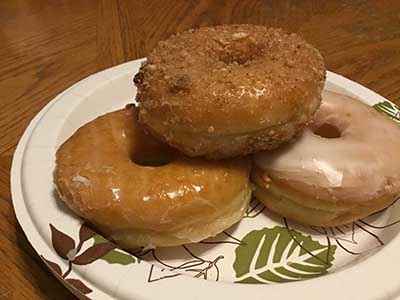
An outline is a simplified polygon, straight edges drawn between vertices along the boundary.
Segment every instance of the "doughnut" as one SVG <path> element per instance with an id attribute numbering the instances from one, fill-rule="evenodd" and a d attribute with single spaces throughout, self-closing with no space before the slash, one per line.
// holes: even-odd
<path id="1" fill-rule="evenodd" d="M 313 123 L 307 127 L 297 141 L 270 152 L 261 152 L 254 157 L 256 167 L 252 173 L 252 179 L 255 185 L 255 196 L 271 210 L 283 216 L 303 224 L 321 226 L 333 226 L 349 223 L 383 209 L 391 204 L 400 192 L 400 126 L 367 105 L 351 97 L 331 92 L 323 92 L 322 104 L 316 115 Z"/>
<path id="2" fill-rule="evenodd" d="M 287 34 L 283 30 L 253 25 L 223 25 L 215 27 L 206 27 L 177 34 L 164 41 L 159 42 L 149 55 L 134 79 L 137 89 L 136 99 L 139 103 L 139 121 L 151 134 L 190 156 L 205 156 L 211 159 L 231 157 L 253 153 L 263 150 L 276 148 L 282 143 L 293 139 L 310 120 L 319 106 L 326 73 L 322 57 L 317 50 L 295 34 Z"/>
<path id="3" fill-rule="evenodd" d="M 149 247 L 174 246 L 182 244 L 196 242 L 217 234 L 241 219 L 247 207 L 251 194 L 250 174 L 251 161 L 247 158 L 218 161 L 209 161 L 203 158 L 190 158 L 157 141 L 142 130 L 137 121 L 137 109 L 133 106 L 103 115 L 80 128 L 57 150 L 54 180 L 59 196 L 74 212 L 85 220 L 106 237 L 128 250 L 139 247 Z"/>

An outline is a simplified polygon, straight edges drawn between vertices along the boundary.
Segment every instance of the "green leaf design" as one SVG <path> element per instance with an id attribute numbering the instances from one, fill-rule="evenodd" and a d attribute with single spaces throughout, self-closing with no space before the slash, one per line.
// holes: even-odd
<path id="1" fill-rule="evenodd" d="M 399 123 L 400 123 L 400 108 L 396 105 L 388 101 L 383 101 L 372 106 L 377 110 L 390 118 L 395 121 Z"/>
<path id="2" fill-rule="evenodd" d="M 140 263 L 140 260 L 134 256 L 130 254 L 124 252 L 118 249 L 114 249 L 103 256 L 100 259 L 105 261 L 110 264 L 114 264 L 127 265 L 135 263 L 135 262 Z M 96 235 L 92 238 L 94 238 L 94 245 L 105 243 L 109 243 L 109 241 L 99 235 Z"/>
<path id="3" fill-rule="evenodd" d="M 94 244 L 105 243 L 109 243 L 109 241 L 100 235 L 98 234 L 97 234 L 93 236 L 94 242 Z"/>
<path id="4" fill-rule="evenodd" d="M 119 250 L 115 249 L 115 250 L 108 253 L 104 256 L 101 259 L 109 263 L 110 264 L 115 264 L 126 265 L 135 263 L 136 261 L 135 257 L 132 255 L 130 255 Z"/>
<path id="5" fill-rule="evenodd" d="M 242 240 L 243 244 L 238 246 L 235 251 L 235 260 L 233 266 L 236 273 L 236 283 L 280 283 L 294 281 L 316 277 L 325 274 L 332 264 L 337 246 L 323 245 L 316 241 L 312 240 L 311 236 L 307 236 L 294 230 L 279 226 L 271 228 L 264 228 L 260 230 L 254 230 L 248 233 Z"/>

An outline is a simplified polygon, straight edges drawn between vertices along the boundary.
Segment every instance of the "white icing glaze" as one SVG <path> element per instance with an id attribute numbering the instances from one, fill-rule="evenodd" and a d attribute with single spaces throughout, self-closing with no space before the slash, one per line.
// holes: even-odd
<path id="1" fill-rule="evenodd" d="M 321 108 L 316 115 L 314 123 L 309 126 L 295 143 L 280 148 L 274 151 L 260 153 L 255 156 L 255 161 L 258 167 L 266 171 L 267 175 L 277 179 L 282 180 L 290 186 L 304 193 L 309 194 L 329 200 L 366 201 L 383 194 L 396 194 L 400 192 L 400 126 L 391 120 L 383 116 L 372 108 L 361 102 L 346 96 L 330 92 L 324 92 Z M 335 126 L 340 131 L 341 136 L 337 138 L 327 138 L 314 134 L 315 130 L 325 123 Z"/>

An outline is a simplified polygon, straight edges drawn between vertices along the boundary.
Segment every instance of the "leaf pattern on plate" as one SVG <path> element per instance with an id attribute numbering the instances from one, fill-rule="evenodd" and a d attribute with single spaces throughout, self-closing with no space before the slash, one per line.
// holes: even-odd
<path id="1" fill-rule="evenodd" d="M 388 101 L 382 101 L 384 102 L 380 102 L 372 106 L 377 110 L 390 118 L 395 121 L 399 123 L 400 123 L 400 108 L 396 105 Z"/>
<path id="2" fill-rule="evenodd" d="M 136 262 L 140 263 L 140 260 L 133 255 L 115 248 L 110 251 L 101 257 L 99 258 L 102 260 L 110 264 L 116 264 L 125 265 L 132 264 Z M 97 234 L 93 236 L 94 240 L 94 245 L 100 245 L 106 243 L 110 243 L 110 242 L 101 236 Z"/>
<path id="3" fill-rule="evenodd" d="M 68 278 L 72 271 L 74 265 L 85 265 L 90 264 L 114 250 L 116 246 L 103 238 L 101 243 L 91 245 L 81 254 L 81 250 L 85 242 L 93 238 L 97 235 L 95 231 L 85 224 L 81 224 L 79 231 L 79 242 L 77 246 L 73 238 L 58 229 L 53 225 L 49 224 L 51 232 L 51 238 L 53 247 L 56 253 L 63 259 L 68 261 L 68 266 L 64 273 L 59 265 L 47 259 L 43 255 L 41 257 L 49 268 L 52 270 L 55 276 L 64 281 L 81 293 L 80 298 L 83 299 L 89 299 L 86 295 L 93 291 L 85 283 L 78 279 Z"/>
<path id="4" fill-rule="evenodd" d="M 132 264 L 136 262 L 141 262 L 132 255 L 120 251 L 116 249 L 114 250 L 109 252 L 101 258 L 104 262 L 105 261 L 110 264 L 114 264 L 127 265 Z"/>
<path id="5" fill-rule="evenodd" d="M 84 223 L 81 227 L 79 233 L 79 238 L 81 243 L 82 243 L 90 239 L 96 235 L 97 233 L 91 228 Z"/>
<path id="6" fill-rule="evenodd" d="M 312 240 L 311 236 L 307 236 L 294 230 L 279 226 L 271 228 L 264 228 L 260 230 L 254 230 L 248 233 L 242 240 L 244 244 L 237 247 L 235 253 L 235 260 L 233 265 L 238 283 L 278 283 L 294 281 L 316 277 L 326 273 L 328 269 L 332 266 L 336 246 L 323 245 L 316 241 Z"/>
<path id="7" fill-rule="evenodd" d="M 265 209 L 265 206 L 260 202 L 253 196 L 245 213 L 244 218 L 254 218 L 261 214 Z"/>
<path id="8" fill-rule="evenodd" d="M 111 251 L 116 247 L 114 244 L 110 243 L 99 243 L 101 244 L 96 244 L 90 247 L 85 251 L 74 259 L 73 263 L 77 265 L 84 265 L 89 264 L 102 257 Z"/>
<path id="9" fill-rule="evenodd" d="M 62 271 L 60 266 L 58 264 L 51 261 L 47 259 L 42 256 L 41 257 L 49 266 L 55 273 L 61 276 L 62 275 Z"/>
<path id="10" fill-rule="evenodd" d="M 159 257 L 156 249 L 143 250 L 145 251 L 136 255 L 142 257 L 147 256 L 151 257 L 161 265 L 158 267 L 152 264 L 151 265 L 148 280 L 149 283 L 186 274 L 195 278 L 199 278 L 218 281 L 219 279 L 220 272 L 218 264 L 224 257 L 223 255 L 218 255 L 212 259 L 203 259 L 191 250 L 189 245 L 183 245 L 177 248 L 178 249 L 182 250 L 191 256 L 191 259 L 177 264 L 171 262 L 167 263 L 163 262 L 163 258 Z"/>
<path id="11" fill-rule="evenodd" d="M 71 255 L 71 254 L 75 248 L 75 241 L 70 237 L 64 233 L 55 228 L 52 224 L 50 224 L 51 234 L 51 238 L 53 247 L 57 254 L 64 259 L 68 260 Z"/>
<path id="12" fill-rule="evenodd" d="M 88 294 L 92 292 L 92 290 L 88 287 L 81 281 L 77 279 L 76 279 L 68 278 L 70 279 L 66 279 L 65 281 L 76 289 L 83 294 Z"/>

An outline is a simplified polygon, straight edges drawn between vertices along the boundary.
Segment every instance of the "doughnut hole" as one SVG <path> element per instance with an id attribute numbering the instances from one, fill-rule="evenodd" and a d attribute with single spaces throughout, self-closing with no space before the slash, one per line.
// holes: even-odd
<path id="1" fill-rule="evenodd" d="M 142 130 L 137 130 L 133 132 L 133 140 L 137 141 L 128 151 L 130 159 L 133 163 L 141 166 L 150 167 L 158 167 L 166 165 L 170 163 L 174 160 L 174 151 L 168 146 L 150 137 Z"/>
<path id="2" fill-rule="evenodd" d="M 171 152 L 165 152 L 156 151 L 152 152 L 147 152 L 145 153 L 141 152 L 137 152 L 133 153 L 133 156 L 131 156 L 131 160 L 136 164 L 141 166 L 158 167 L 163 166 L 168 164 L 173 161 L 173 156 Z"/>
<path id="3" fill-rule="evenodd" d="M 335 126 L 331 124 L 327 123 L 324 123 L 318 127 L 313 131 L 314 133 L 315 134 L 324 138 L 329 138 L 329 139 L 342 137 L 341 136 L 341 133 L 339 129 Z"/>

